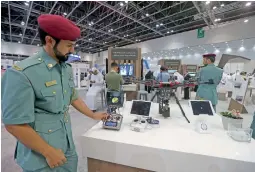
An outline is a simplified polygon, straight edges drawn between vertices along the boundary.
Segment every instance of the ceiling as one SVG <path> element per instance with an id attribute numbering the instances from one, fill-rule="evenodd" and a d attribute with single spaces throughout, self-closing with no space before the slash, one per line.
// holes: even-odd
<path id="1" fill-rule="evenodd" d="M 210 53 L 221 54 L 223 53 L 230 54 L 234 52 L 239 52 L 241 53 L 250 50 L 255 50 L 255 38 L 248 38 L 250 39 L 236 40 L 227 42 L 223 42 L 212 44 L 196 45 L 196 46 L 180 48 L 179 49 L 163 50 L 154 52 L 144 53 L 142 54 L 142 58 L 146 59 L 147 60 L 170 59 L 180 59 L 185 57 L 187 58 L 191 57 L 197 59 L 201 58 L 201 55 Z"/>
<path id="2" fill-rule="evenodd" d="M 40 46 L 40 42 L 37 30 L 37 19 L 39 15 L 45 13 L 62 15 L 76 23 L 81 29 L 81 37 L 78 41 L 76 47 L 77 51 L 81 51 L 87 53 L 95 53 L 106 50 L 110 47 L 118 47 L 166 36 L 183 32 L 207 26 L 210 27 L 217 24 L 248 17 L 255 15 L 255 3 L 247 2 L 225 1 L 198 1 L 132 1 L 22 1 L 1 1 L 1 36 L 3 41 L 34 45 Z"/>

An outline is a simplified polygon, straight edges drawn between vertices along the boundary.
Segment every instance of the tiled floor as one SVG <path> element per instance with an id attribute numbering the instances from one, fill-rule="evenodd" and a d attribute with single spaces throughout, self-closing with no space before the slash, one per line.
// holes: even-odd
<path id="1" fill-rule="evenodd" d="M 87 172 L 87 164 L 83 162 L 87 162 L 83 159 L 82 155 L 81 146 L 79 141 L 79 137 L 94 125 L 97 123 L 93 120 L 88 118 L 87 117 L 82 115 L 75 110 L 70 108 L 70 112 L 72 120 L 72 125 L 74 140 L 76 145 L 77 151 L 79 157 L 78 172 Z M 3 125 L 2 124 L 1 130 L 2 128 L 2 145 L 1 143 L 2 149 L 2 153 L 1 158 L 2 162 L 2 172 L 19 172 L 22 170 L 16 164 L 13 159 L 13 154 L 15 146 L 15 138 L 8 133 L 5 129 Z M 229 103 L 227 102 L 220 101 L 217 107 L 218 112 L 227 110 L 228 106 Z M 246 116 L 251 119 L 245 124 L 245 126 L 249 126 L 251 122 L 252 118 L 252 115 L 255 109 L 254 105 L 247 108 L 250 114 L 246 114 Z M 186 101 L 182 100 L 181 103 L 187 103 Z M 194 98 L 194 94 L 192 94 L 193 99 Z"/>

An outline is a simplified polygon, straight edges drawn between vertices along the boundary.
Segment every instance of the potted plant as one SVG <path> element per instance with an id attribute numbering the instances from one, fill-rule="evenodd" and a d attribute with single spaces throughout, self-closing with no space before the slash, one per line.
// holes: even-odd
<path id="1" fill-rule="evenodd" d="M 223 112 L 219 113 L 222 115 L 222 120 L 223 128 L 226 130 L 228 130 L 228 125 L 230 124 L 238 128 L 241 128 L 242 127 L 243 119 L 240 115 L 240 112 L 235 110 L 235 109 L 230 112 Z"/>

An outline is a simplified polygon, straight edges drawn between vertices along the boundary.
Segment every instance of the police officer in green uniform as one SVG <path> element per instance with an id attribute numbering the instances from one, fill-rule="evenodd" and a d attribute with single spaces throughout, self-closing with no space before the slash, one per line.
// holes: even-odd
<path id="1" fill-rule="evenodd" d="M 74 52 L 75 40 L 80 37 L 80 29 L 67 19 L 61 16 L 55 15 L 49 15 L 41 15 L 38 19 L 40 37 L 43 47 L 38 53 L 18 63 L 11 68 L 7 70 L 2 79 L 2 87 L 1 91 L 2 99 L 2 119 L 8 132 L 17 138 L 17 143 L 14 156 L 18 165 L 22 167 L 23 171 L 28 172 L 52 172 L 77 172 L 77 167 L 78 159 L 72 135 L 70 116 L 68 112 L 69 105 L 71 105 L 83 114 L 96 120 L 105 120 L 108 114 L 101 112 L 93 113 L 78 96 L 75 87 L 73 79 L 72 68 L 70 64 L 64 63 L 68 58 L 68 54 Z"/>
<path id="2" fill-rule="evenodd" d="M 207 55 L 203 55 L 203 64 L 206 66 L 202 68 L 201 69 L 198 74 L 198 88 L 197 92 L 196 99 L 210 100 L 212 104 L 215 111 L 216 113 L 216 106 L 218 102 L 217 87 L 221 80 L 223 72 L 223 70 L 219 68 L 214 65 L 216 55 L 214 54 L 205 54 Z"/>
<path id="3" fill-rule="evenodd" d="M 249 128 L 253 129 L 252 138 L 255 139 L 255 113 L 254 111 L 253 120 L 251 124 L 251 127 Z"/>

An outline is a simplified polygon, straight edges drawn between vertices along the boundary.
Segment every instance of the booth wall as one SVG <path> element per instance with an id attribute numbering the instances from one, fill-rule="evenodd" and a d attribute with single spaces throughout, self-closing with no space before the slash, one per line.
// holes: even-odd
<path id="1" fill-rule="evenodd" d="M 152 52 L 157 51 L 164 50 L 168 50 L 186 47 L 200 45 L 217 43 L 230 41 L 251 38 L 255 37 L 254 27 L 255 29 L 255 17 L 249 18 L 249 22 L 244 24 L 243 19 L 230 23 L 218 26 L 212 29 L 204 28 L 205 32 L 205 37 L 198 39 L 197 36 L 197 30 L 194 30 L 161 38 L 160 38 L 126 46 L 123 48 L 131 48 L 138 47 L 142 49 L 142 53 Z M 98 64 L 106 63 L 104 59 L 108 57 L 108 51 L 101 52 L 100 57 L 98 57 L 98 54 L 93 54 L 93 57 Z M 194 64 L 200 64 L 199 60 L 202 56 L 198 56 L 196 60 L 192 58 L 184 57 L 183 59 L 183 63 Z M 239 52 L 246 55 L 244 57 L 255 59 L 253 50 L 250 52 Z M 237 55 L 240 53 L 233 51 L 232 54 Z M 219 53 L 217 58 L 218 62 L 221 56 Z"/>

